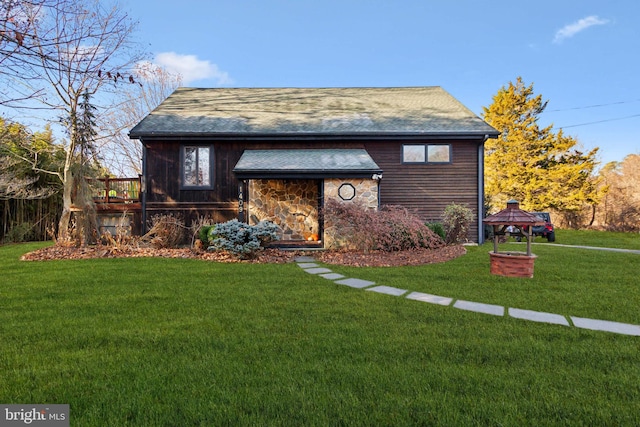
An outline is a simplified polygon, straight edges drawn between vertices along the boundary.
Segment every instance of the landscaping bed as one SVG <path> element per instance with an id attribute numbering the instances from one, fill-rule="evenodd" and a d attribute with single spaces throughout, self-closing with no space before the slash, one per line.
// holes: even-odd
<path id="1" fill-rule="evenodd" d="M 53 245 L 25 254 L 21 259 L 27 261 L 37 261 L 71 259 L 142 257 L 180 258 L 197 259 L 219 262 L 272 263 L 284 263 L 293 262 L 296 257 L 303 255 L 312 256 L 320 262 L 336 265 L 379 267 L 394 266 L 419 265 L 444 262 L 458 257 L 466 253 L 466 249 L 461 245 L 446 246 L 435 249 L 417 249 L 391 252 L 373 251 L 366 253 L 350 251 L 300 251 L 273 249 L 266 249 L 258 252 L 254 258 L 246 260 L 241 260 L 230 254 L 223 252 L 196 251 L 190 248 L 166 249 L 131 247 L 91 246 L 78 248 Z"/>

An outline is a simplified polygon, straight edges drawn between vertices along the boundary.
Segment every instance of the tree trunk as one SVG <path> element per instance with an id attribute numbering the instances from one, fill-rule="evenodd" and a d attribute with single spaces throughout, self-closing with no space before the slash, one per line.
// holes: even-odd
<path id="1" fill-rule="evenodd" d="M 67 154 L 67 161 L 66 161 L 62 177 L 63 189 L 63 207 L 58 228 L 58 241 L 68 241 L 70 237 L 70 227 L 72 202 L 73 182 L 73 176 L 70 168 L 71 164 L 70 154 Z"/>

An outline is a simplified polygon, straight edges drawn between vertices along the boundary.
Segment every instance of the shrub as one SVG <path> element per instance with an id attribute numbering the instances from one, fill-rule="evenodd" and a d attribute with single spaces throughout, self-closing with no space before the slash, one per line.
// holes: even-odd
<path id="1" fill-rule="evenodd" d="M 219 250 L 228 252 L 242 259 L 253 258 L 257 251 L 262 249 L 265 244 L 278 239 L 277 234 L 278 227 L 274 223 L 267 221 L 262 221 L 255 225 L 250 225 L 234 219 L 224 223 L 216 224 L 209 232 L 209 239 L 210 245 L 209 249 L 214 250 Z"/>
<path id="2" fill-rule="evenodd" d="M 473 212 L 468 207 L 454 203 L 452 203 L 446 207 L 442 215 L 443 225 L 446 235 L 445 240 L 447 244 L 456 244 L 466 240 L 469 227 L 474 218 Z"/>
<path id="3" fill-rule="evenodd" d="M 337 247 L 364 251 L 379 250 L 390 252 L 418 248 L 437 248 L 444 244 L 443 240 L 429 229 L 420 219 L 405 208 L 397 206 L 386 206 L 378 211 L 367 209 L 357 204 L 351 203 L 343 203 L 329 198 L 325 204 L 323 211 L 325 217 L 326 231 L 333 242 L 333 246 Z"/>
<path id="4" fill-rule="evenodd" d="M 210 232 L 214 227 L 215 229 L 215 225 L 204 225 L 199 228 L 198 233 L 198 237 L 204 246 L 209 246 L 210 242 L 209 240 L 210 236 Z"/>
<path id="5" fill-rule="evenodd" d="M 365 208 L 353 203 L 342 203 L 333 199 L 327 199 L 323 208 L 323 214 L 325 221 L 325 235 L 328 247 L 363 250 L 371 250 L 374 244 L 372 233 L 365 233 L 364 230 L 373 229 L 373 221 L 370 214 Z"/>
<path id="6" fill-rule="evenodd" d="M 445 240 L 446 238 L 446 233 L 443 224 L 440 222 L 430 222 L 426 223 L 426 225 L 429 229 L 439 236 L 440 236 L 441 239 Z"/>

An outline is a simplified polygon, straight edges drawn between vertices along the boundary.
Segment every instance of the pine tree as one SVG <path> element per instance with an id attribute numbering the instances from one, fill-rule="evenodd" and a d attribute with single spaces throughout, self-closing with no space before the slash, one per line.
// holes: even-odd
<path id="1" fill-rule="evenodd" d="M 598 203 L 602 195 L 598 188 L 594 175 L 598 147 L 585 154 L 577 149 L 578 142 L 575 138 L 564 135 L 562 131 L 552 132 L 553 125 L 541 128 L 538 121 L 548 102 L 543 100 L 541 95 L 535 95 L 533 84 L 526 86 L 519 76 L 517 81 L 501 88 L 494 97 L 492 105 L 483 108 L 484 120 L 502 133 L 499 138 L 485 142 L 485 193 L 491 210 L 501 210 L 509 199 L 517 199 L 523 209 L 532 211 L 555 210 L 565 214 L 566 218 L 578 216 L 587 205 L 594 205 Z"/>
<path id="2" fill-rule="evenodd" d="M 72 125 L 76 130 L 72 133 L 78 141 L 75 145 L 77 158 L 72 167 L 72 173 L 75 189 L 74 204 L 82 209 L 81 214 L 77 214 L 77 223 L 80 240 L 83 245 L 94 243 L 98 232 L 96 209 L 93 199 L 93 192 L 90 185 L 89 180 L 99 168 L 99 164 L 95 142 L 96 133 L 95 128 L 95 108 L 91 103 L 89 91 L 85 91 L 82 96 L 82 101 L 78 107 L 79 117 Z"/>

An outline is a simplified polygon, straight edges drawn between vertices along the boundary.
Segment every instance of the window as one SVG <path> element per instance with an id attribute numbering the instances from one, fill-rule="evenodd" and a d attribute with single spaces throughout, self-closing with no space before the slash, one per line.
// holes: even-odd
<path id="1" fill-rule="evenodd" d="M 426 156 L 425 145 L 403 145 L 403 163 L 426 163 Z"/>
<path id="2" fill-rule="evenodd" d="M 451 161 L 450 149 L 450 145 L 428 145 L 428 150 L 427 163 L 450 163 Z"/>
<path id="3" fill-rule="evenodd" d="M 430 144 L 428 145 L 403 145 L 402 159 L 402 163 L 411 164 L 426 164 L 451 163 L 451 144 Z"/>
<path id="4" fill-rule="evenodd" d="M 184 146 L 182 152 L 182 186 L 192 188 L 212 188 L 212 165 L 211 158 L 212 150 L 210 147 L 194 146 Z"/>

